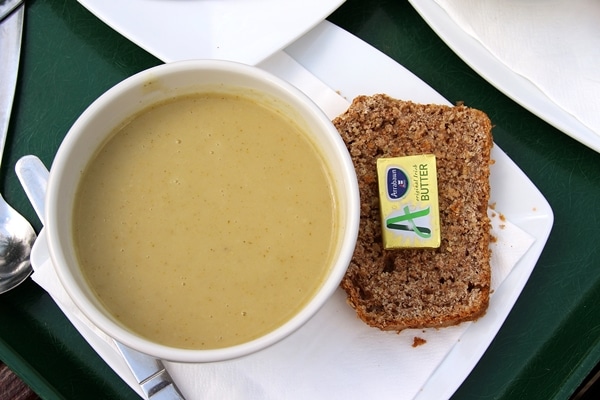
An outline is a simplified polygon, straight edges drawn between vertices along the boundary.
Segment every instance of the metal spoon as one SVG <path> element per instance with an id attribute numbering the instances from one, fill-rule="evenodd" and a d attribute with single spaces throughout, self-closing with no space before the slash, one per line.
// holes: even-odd
<path id="1" fill-rule="evenodd" d="M 32 270 L 29 258 L 32 245 L 36 238 L 35 232 L 29 222 L 6 203 L 0 194 L 0 294 L 8 291 L 21 283 L 31 274 Z M 0 30 L 3 52 L 0 58 L 0 70 L 3 74 L 0 84 L 0 162 L 3 152 L 7 134 L 17 75 L 23 18 L 23 6 L 1 21 Z"/>

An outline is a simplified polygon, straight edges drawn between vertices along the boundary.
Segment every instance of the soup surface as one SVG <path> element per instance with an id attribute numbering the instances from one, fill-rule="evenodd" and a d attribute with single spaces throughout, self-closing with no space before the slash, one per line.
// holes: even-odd
<path id="1" fill-rule="evenodd" d="M 337 211 L 330 177 L 321 155 L 296 125 L 281 113 L 243 97 L 231 95 L 206 94 L 178 98 L 146 109 L 117 131 L 87 166 L 78 189 L 74 212 L 74 238 L 78 257 L 87 279 L 103 304 L 122 324 L 144 336 L 165 345 L 193 349 L 216 348 L 238 344 L 257 337 L 283 324 L 301 308 L 321 285 L 331 259 L 335 240 Z"/>

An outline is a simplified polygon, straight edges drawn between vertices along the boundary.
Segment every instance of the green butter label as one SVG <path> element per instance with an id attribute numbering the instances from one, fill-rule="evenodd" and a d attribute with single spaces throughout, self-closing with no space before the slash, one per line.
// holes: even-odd
<path id="1" fill-rule="evenodd" d="M 439 207 L 438 200 L 436 162 L 434 154 L 393 158 L 379 158 L 377 163 L 383 244 L 386 249 L 418 247 L 425 247 L 434 248 L 440 245 Z"/>

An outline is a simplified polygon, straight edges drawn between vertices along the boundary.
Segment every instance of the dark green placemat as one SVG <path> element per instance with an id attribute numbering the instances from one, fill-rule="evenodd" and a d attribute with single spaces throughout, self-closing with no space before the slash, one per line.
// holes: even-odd
<path id="1" fill-rule="evenodd" d="M 600 197 L 600 156 L 544 122 L 509 99 L 469 68 L 438 38 L 406 1 L 388 0 L 349 0 L 329 19 L 389 55 L 414 73 L 452 102 L 460 101 L 485 111 L 497 126 L 494 130 L 495 140 L 542 191 L 555 211 L 555 227 L 528 283 L 509 317 L 483 358 L 454 396 L 458 399 L 567 399 L 600 358 L 600 251 L 596 244 L 600 212 L 594 205 Z M 23 154 L 36 154 L 49 166 L 62 139 L 75 119 L 100 94 L 122 79 L 161 62 L 106 26 L 74 0 L 28 0 L 21 72 L 5 156 L 0 173 L 0 188 L 5 198 L 40 229 L 41 225 L 27 201 L 13 171 L 14 164 Z M 24 285 L 0 297 L 0 358 L 45 398 L 90 399 L 139 398 L 91 349 L 43 290 L 30 280 Z"/>

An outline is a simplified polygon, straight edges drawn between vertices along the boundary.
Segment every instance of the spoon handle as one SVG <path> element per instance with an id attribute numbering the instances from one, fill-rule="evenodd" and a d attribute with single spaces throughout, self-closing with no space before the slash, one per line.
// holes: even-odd
<path id="1" fill-rule="evenodd" d="M 19 67 L 24 16 L 24 5 L 12 13 L 12 8 L 23 2 L 5 4 L 7 10 L 4 10 L 4 1 L 2 1 L 3 7 L 0 11 L 4 14 L 0 26 L 0 47 L 2 50 L 0 61 L 0 162 L 2 157 L 6 140 L 16 87 Z M 8 10 L 9 6 L 11 9 L 10 13 Z"/>
<path id="2" fill-rule="evenodd" d="M 25 192 L 40 220 L 43 224 L 45 220 L 45 196 L 49 174 L 48 170 L 39 158 L 33 155 L 27 155 L 18 160 L 15 166 L 16 173 Z"/>

